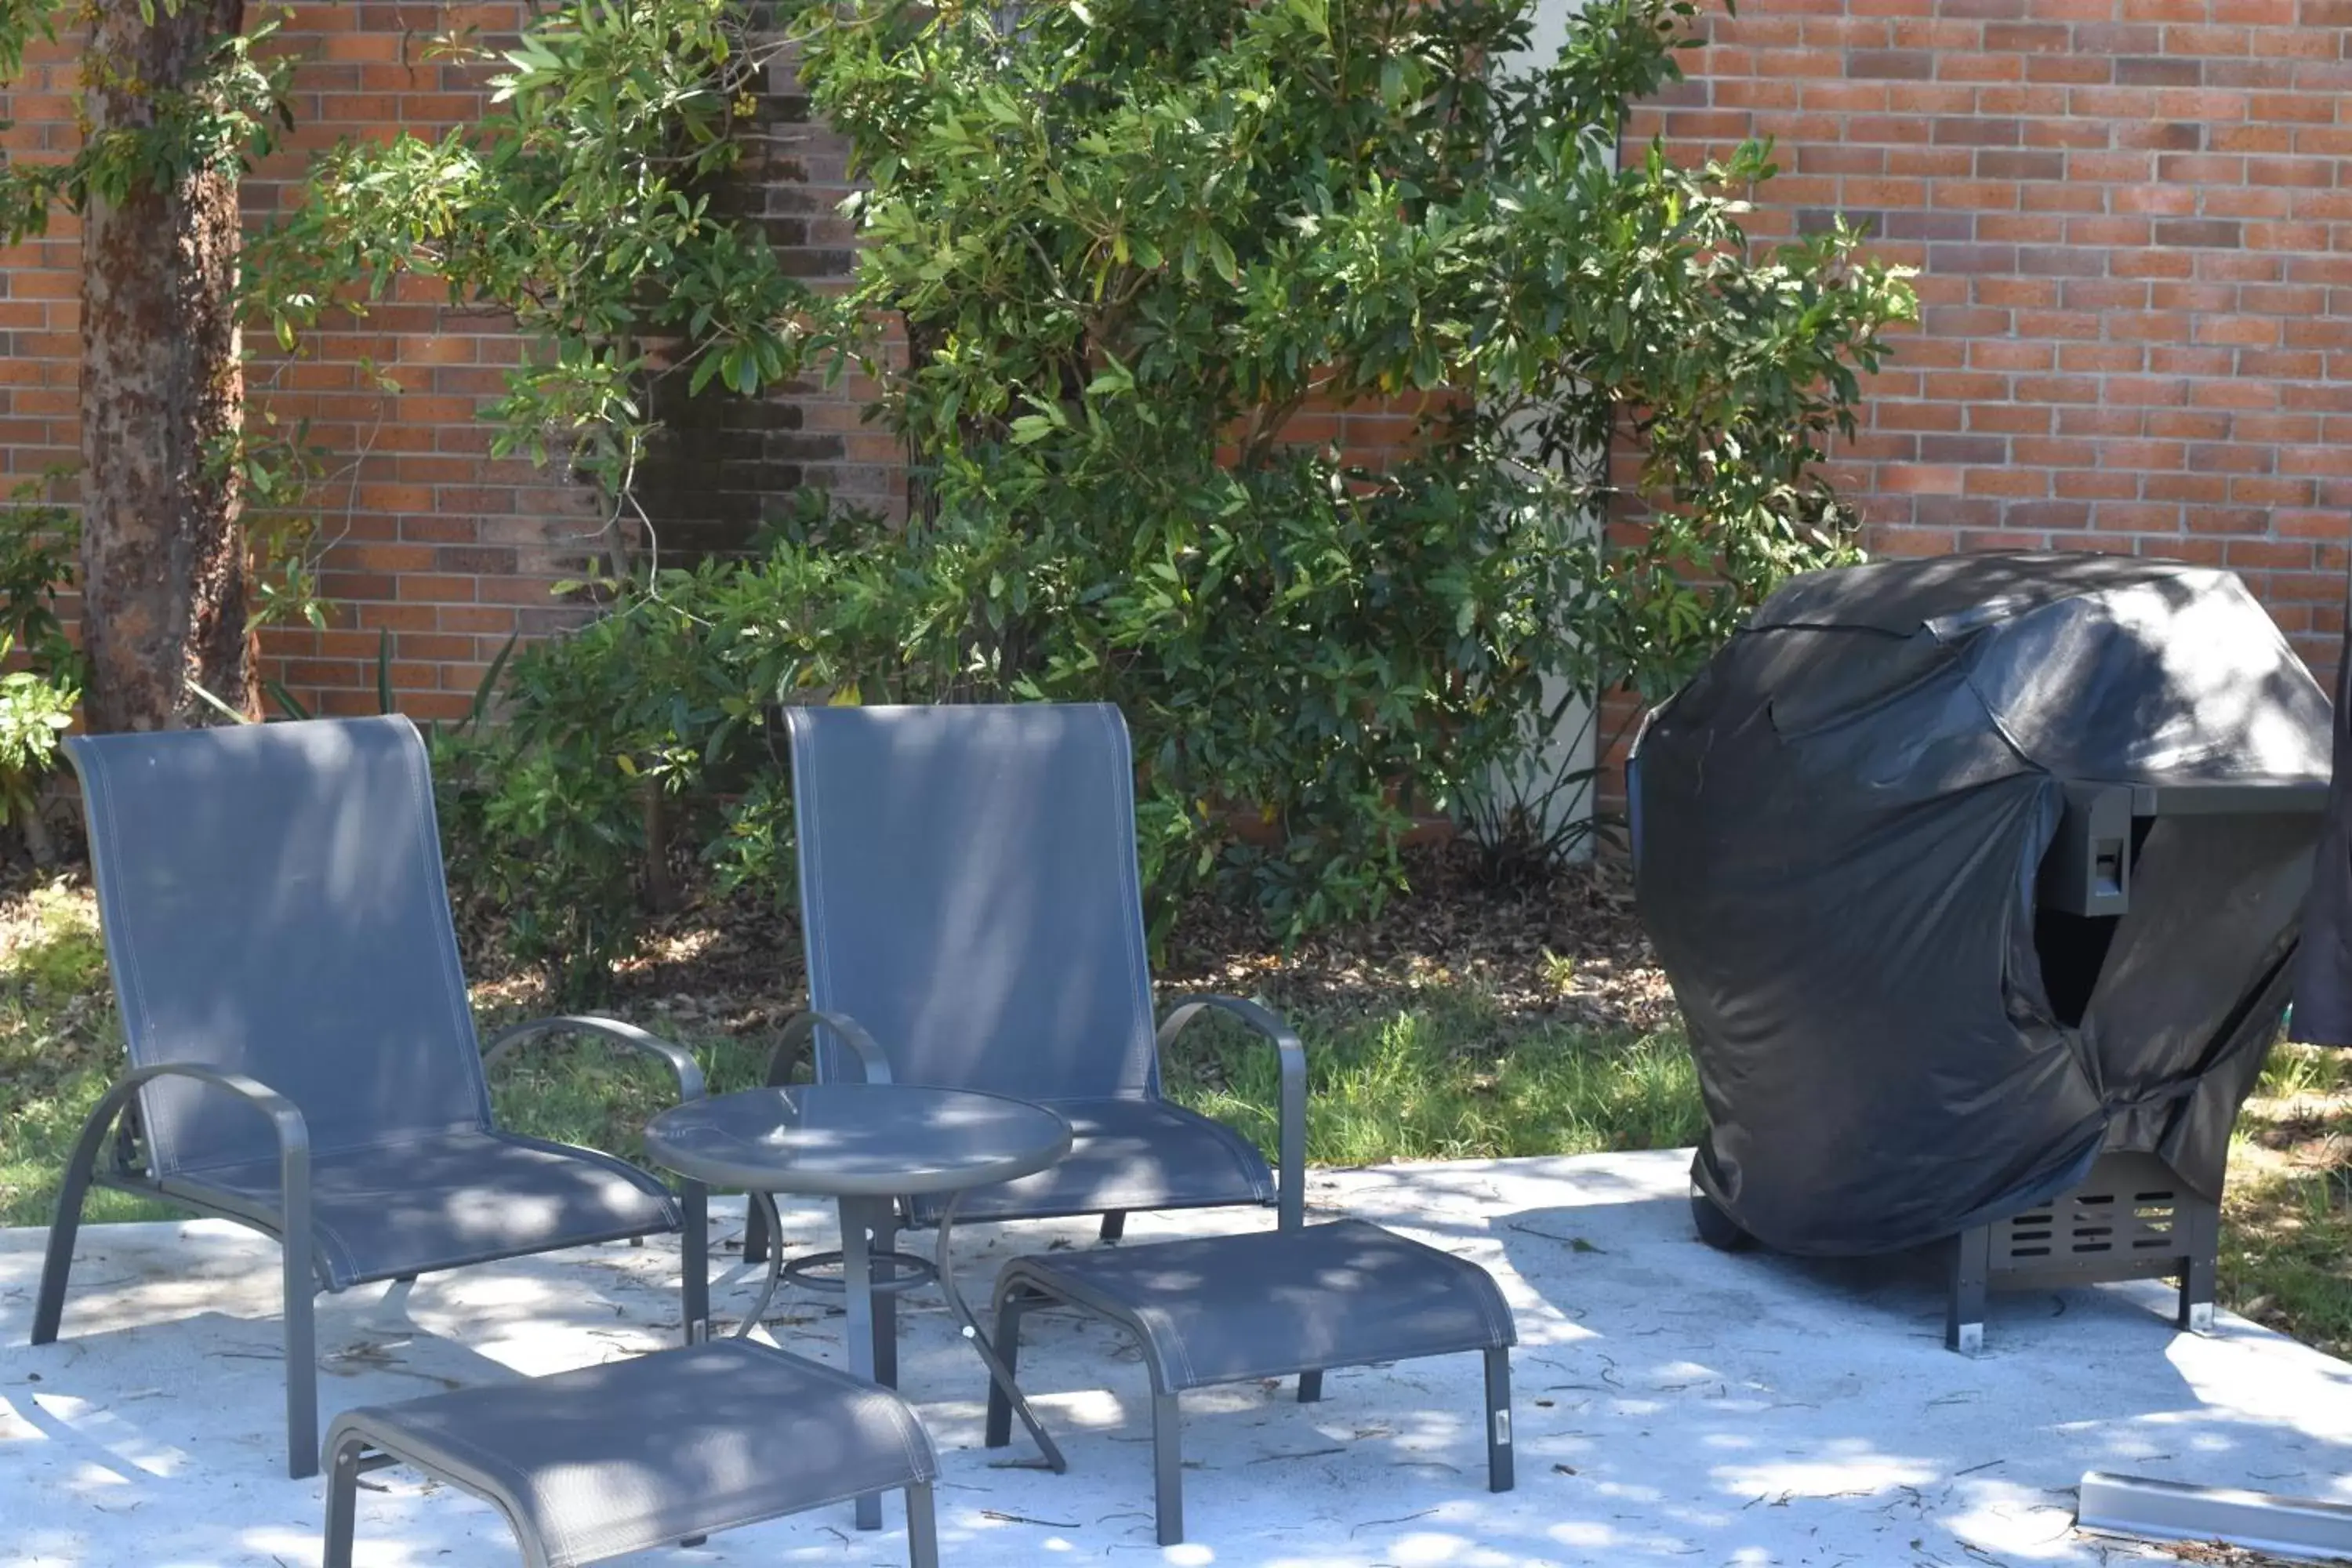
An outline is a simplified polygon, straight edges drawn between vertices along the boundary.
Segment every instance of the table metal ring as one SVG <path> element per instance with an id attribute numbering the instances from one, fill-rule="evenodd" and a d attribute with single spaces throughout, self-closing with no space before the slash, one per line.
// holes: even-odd
<path id="1" fill-rule="evenodd" d="M 931 1284 L 939 1276 L 934 1260 L 901 1250 L 870 1252 L 871 1290 L 877 1295 L 894 1295 Z M 794 1284 L 812 1290 L 836 1295 L 846 1292 L 843 1279 L 813 1271 L 841 1267 L 844 1254 L 835 1249 L 802 1255 L 782 1265 L 782 1276 Z"/>

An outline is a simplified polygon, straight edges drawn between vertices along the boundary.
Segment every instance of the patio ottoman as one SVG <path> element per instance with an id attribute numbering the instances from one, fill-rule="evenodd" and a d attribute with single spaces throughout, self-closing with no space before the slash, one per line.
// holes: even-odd
<path id="1" fill-rule="evenodd" d="M 1301 1401 L 1318 1398 L 1323 1370 L 1472 1351 L 1485 1353 L 1489 1489 L 1507 1492 L 1514 1484 L 1510 1426 L 1508 1349 L 1517 1342 L 1514 1320 L 1491 1276 L 1476 1265 L 1361 1221 L 1017 1258 L 1001 1271 L 995 1291 L 998 1351 L 1010 1367 L 1016 1363 L 1022 1314 L 1030 1308 L 1057 1302 L 1102 1317 L 1128 1330 L 1139 1342 L 1152 1384 L 1158 1542 L 1166 1546 L 1183 1540 L 1179 1393 L 1213 1384 L 1299 1374 Z M 1010 1441 L 1010 1405 L 992 1388 L 985 1443 L 999 1447 Z"/>
<path id="2" fill-rule="evenodd" d="M 824 1365 L 740 1339 L 652 1353 L 557 1374 L 345 1411 L 331 1422 L 324 1446 L 329 1479 L 325 1568 L 351 1568 L 359 1475 L 388 1464 L 407 1464 L 492 1502 L 508 1517 L 529 1568 L 567 1568 L 891 1489 L 906 1490 L 911 1568 L 937 1568 L 931 1488 L 938 1468 L 929 1440 L 911 1410 L 890 1391 Z"/>

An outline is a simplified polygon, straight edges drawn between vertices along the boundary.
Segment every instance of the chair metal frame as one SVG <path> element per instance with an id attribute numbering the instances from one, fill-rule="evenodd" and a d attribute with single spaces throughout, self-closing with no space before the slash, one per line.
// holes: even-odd
<path id="1" fill-rule="evenodd" d="M 383 1268 L 337 1271 L 320 1255 L 315 1223 L 313 1138 L 301 1107 L 275 1086 L 217 1061 L 135 1060 L 110 1087 L 86 1119 L 67 1165 L 47 1242 L 29 1341 L 37 1347 L 58 1339 L 85 1200 L 95 1184 L 258 1230 L 281 1245 L 289 1475 L 299 1479 L 317 1473 L 320 1463 L 314 1295 L 382 1279 L 409 1280 L 424 1270 L 466 1266 L 422 1259 L 423 1268 Z M 215 1195 L 185 1190 L 203 1182 L 170 1168 L 149 1144 L 141 1101 L 149 1086 L 185 1079 L 222 1091 L 270 1121 L 279 1181 L 275 1204 L 226 1192 Z M 495 1133 L 487 1083 L 488 1068 L 529 1041 L 562 1035 L 592 1037 L 659 1060 L 676 1076 L 681 1100 L 702 1097 L 702 1069 L 688 1051 L 624 1021 L 592 1016 L 570 1015 L 532 1019 L 457 1050 L 485 1132 Z M 677 1191 L 678 1220 L 687 1254 L 688 1336 L 707 1317 L 707 1191 L 689 1182 Z M 467 1258 L 468 1263 L 610 1239 L 637 1239 L 672 1228 L 666 1215 L 660 1222 L 560 1238 Z M 439 888 L 437 843 L 428 797 L 421 805 L 418 847 L 431 847 L 429 886 Z M 450 982 L 463 985 L 445 904 L 439 911 Z M 415 749 L 404 759 L 422 780 L 423 744 L 411 728 L 401 744 Z M 594 1152 L 530 1141 L 541 1148 L 602 1161 Z M 68 754 L 82 770 L 78 744 L 68 742 Z M 110 938 L 110 968 L 121 960 Z"/>
<path id="2" fill-rule="evenodd" d="M 133 1069 L 112 1084 L 86 1120 L 69 1159 L 47 1242 L 29 1343 L 37 1347 L 58 1340 L 84 1203 L 92 1185 L 120 1191 L 255 1229 L 280 1244 L 289 1477 L 299 1479 L 318 1474 L 320 1461 L 314 1299 L 320 1289 L 335 1290 L 314 1265 L 311 1224 L 310 1138 L 303 1115 L 292 1102 L 250 1076 L 168 1061 Z M 138 1148 L 136 1094 L 143 1085 L 166 1076 L 190 1078 L 232 1092 L 271 1121 L 278 1142 L 283 1203 L 276 1211 L 206 1201 L 166 1188 L 146 1173 Z M 563 1034 L 593 1036 L 622 1044 L 667 1063 L 677 1078 L 680 1101 L 701 1098 L 706 1089 L 700 1067 L 685 1050 L 620 1020 L 567 1015 L 533 1020 L 500 1032 L 483 1053 L 484 1069 L 530 1039 Z M 680 1190 L 688 1343 L 694 1324 L 708 1320 L 707 1188 L 685 1182 Z M 373 1278 L 413 1280 L 415 1273 L 394 1273 Z M 100 1166 L 112 1132 L 112 1159 Z"/>

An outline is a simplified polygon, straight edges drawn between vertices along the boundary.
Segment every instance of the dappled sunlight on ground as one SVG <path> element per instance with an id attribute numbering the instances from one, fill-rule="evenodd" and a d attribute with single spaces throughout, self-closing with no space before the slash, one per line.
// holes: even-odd
<path id="1" fill-rule="evenodd" d="M 1101 1322 L 1040 1312 L 1027 1339 L 1023 1378 L 1073 1462 L 1059 1478 L 980 1446 L 983 1380 L 932 1290 L 902 1302 L 903 1383 L 942 1449 L 942 1561 L 972 1568 L 1088 1561 L 1296 1568 L 1525 1568 L 1528 1564 L 2086 1564 L 2136 1554 L 2073 1533 L 2071 1488 L 2090 1467 L 2307 1495 L 2352 1496 L 2352 1369 L 2234 1318 L 2204 1341 L 2172 1332 L 2160 1285 L 1995 1297 L 1980 1361 L 1941 1350 L 1940 1273 L 1916 1258 L 1834 1265 L 1714 1253 L 1691 1239 L 1683 1197 L 1687 1154 L 1667 1152 L 1316 1173 L 1309 1188 L 1318 1214 L 1355 1213 L 1470 1257 L 1496 1271 L 1522 1331 L 1515 1363 L 1517 1491 L 1484 1490 L 1478 1359 L 1461 1355 L 1332 1373 L 1324 1403 L 1300 1407 L 1286 1385 L 1247 1382 L 1185 1397 L 1189 1544 L 1163 1552 L 1151 1544 L 1148 1386 L 1132 1349 Z M 41 1234 L 0 1233 L 0 1568 L 316 1563 L 320 1487 L 281 1479 L 275 1250 L 264 1240 L 211 1223 L 89 1229 L 60 1344 L 24 1347 Z M 596 1247 L 320 1298 L 321 1396 L 329 1410 L 602 1361 L 666 1345 L 677 1333 L 674 1246 Z M 380 1568 L 511 1562 L 505 1527 L 488 1507 L 393 1468 L 362 1495 L 360 1562 Z M 690 1565 L 903 1562 L 896 1502 L 879 1536 L 857 1536 L 845 1510 L 824 1510 L 635 1561 Z M 1014 1252 L 1092 1242 L 1087 1225 L 973 1227 L 959 1236 L 960 1266 L 974 1296 Z M 839 1363 L 843 1321 L 823 1300 L 786 1290 L 768 1326 L 789 1349 Z M 725 1205 L 713 1226 L 720 1312 L 748 1303 L 758 1280 L 727 1251 L 740 1211 Z M 1260 1215 L 1213 1213 L 1134 1218 L 1131 1239 L 1265 1225 Z M 787 1210 L 793 1249 L 825 1244 L 826 1215 Z"/>

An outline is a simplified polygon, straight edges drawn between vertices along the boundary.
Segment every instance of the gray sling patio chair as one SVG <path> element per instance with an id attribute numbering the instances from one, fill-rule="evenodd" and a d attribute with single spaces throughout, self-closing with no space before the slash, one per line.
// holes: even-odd
<path id="1" fill-rule="evenodd" d="M 562 1033 L 595 1036 L 659 1058 L 676 1073 L 682 1099 L 702 1094 L 701 1072 L 687 1053 L 628 1025 L 593 1017 L 546 1018 L 503 1032 L 484 1055 L 473 1026 L 446 898 L 425 747 L 407 721 L 390 717 L 79 738 L 66 743 L 83 786 L 104 939 L 128 1044 L 130 1069 L 89 1117 L 68 1165 L 48 1244 L 31 1339 L 37 1346 L 57 1338 L 83 1199 L 93 1182 L 249 1226 L 281 1242 L 289 1475 L 315 1475 L 320 1458 L 312 1294 L 554 1248 L 683 1230 L 688 1338 L 704 1320 L 705 1192 L 689 1184 L 681 1196 L 617 1158 L 495 1130 L 485 1063 L 525 1040 Z"/>
<path id="2" fill-rule="evenodd" d="M 998 1092 L 1051 1107 L 1074 1127 L 1073 1152 L 1046 1172 L 959 1197 L 956 1217 L 993 1221 L 1100 1214 L 1105 1239 L 1116 1239 L 1127 1212 L 1237 1205 L 1276 1205 L 1294 1226 L 1303 1207 L 1306 1063 L 1298 1040 L 1264 1008 L 1235 997 L 1181 996 L 1155 1030 L 1137 856 L 1131 752 L 1122 715 L 1111 705 L 1016 704 L 924 707 L 794 707 L 787 710 L 796 816 L 801 906 L 812 1007 L 818 1016 L 853 1019 L 880 1047 L 895 1081 Z M 1159 1056 L 1181 1027 L 1209 1010 L 1238 1017 L 1279 1051 L 1279 1191 L 1263 1155 L 1239 1132 L 1162 1098 Z M 829 1030 L 816 1032 L 819 1080 L 862 1078 L 858 1055 Z M 937 1224 L 941 1205 L 923 1200 L 903 1209 L 907 1223 Z M 755 1218 L 746 1232 L 746 1258 L 765 1257 L 765 1227 Z M 780 1047 L 769 1079 L 785 1082 L 791 1065 Z"/>

